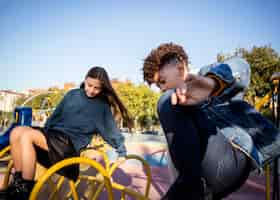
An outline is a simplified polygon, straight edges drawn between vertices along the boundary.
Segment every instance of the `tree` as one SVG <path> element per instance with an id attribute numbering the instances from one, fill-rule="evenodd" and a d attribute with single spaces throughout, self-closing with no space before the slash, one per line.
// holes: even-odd
<path id="1" fill-rule="evenodd" d="M 112 80 L 113 86 L 121 99 L 127 108 L 133 119 L 137 128 L 142 128 L 140 129 L 148 128 L 151 126 L 160 124 L 156 112 L 156 105 L 159 98 L 159 93 L 155 92 L 145 85 L 144 84 L 136 85 L 130 82 L 131 81 L 121 82 L 116 80 Z M 47 92 L 37 96 L 25 105 L 33 108 L 34 113 L 41 109 L 55 108 L 60 101 L 63 97 L 67 91 L 56 88 L 50 88 Z M 28 98 L 22 98 L 17 100 L 17 105 L 21 105 Z M 120 122 L 121 124 L 125 124 L 125 122 Z"/>
<path id="2" fill-rule="evenodd" d="M 255 103 L 256 97 L 262 97 L 271 90 L 271 85 L 270 78 L 273 73 L 277 71 L 280 71 L 280 67 L 279 62 L 280 59 L 278 55 L 275 51 L 275 50 L 268 46 L 263 46 L 265 47 L 254 47 L 250 52 L 243 49 L 241 51 L 242 55 L 249 63 L 251 67 L 251 84 L 247 93 L 247 97 L 249 101 L 250 100 L 254 103 Z"/>
<path id="3" fill-rule="evenodd" d="M 32 108 L 34 116 L 35 115 L 39 113 L 40 114 L 46 113 L 47 117 L 48 116 L 52 113 L 53 110 L 62 99 L 65 94 L 65 92 L 64 90 L 56 89 L 55 90 L 51 88 L 47 91 L 33 95 L 17 99 L 16 103 L 14 103 L 18 106 L 22 106 L 24 102 L 26 104 L 23 106 L 28 106 Z"/>
<path id="4" fill-rule="evenodd" d="M 148 128 L 153 125 L 158 124 L 158 118 L 156 112 L 156 104 L 159 97 L 159 94 L 151 90 L 150 88 L 143 84 L 138 85 L 138 86 L 133 84 L 130 82 L 119 82 L 114 84 L 114 88 L 115 87 L 117 92 L 121 99 L 124 103 L 131 115 L 134 120 L 135 124 L 136 127 L 140 127 L 141 129 L 146 128 Z"/>
<path id="5" fill-rule="evenodd" d="M 251 80 L 250 85 L 246 93 L 245 97 L 250 103 L 255 104 L 256 100 L 264 96 L 271 90 L 271 85 L 270 78 L 273 73 L 280 70 L 280 58 L 276 51 L 269 46 L 264 46 L 258 47 L 254 46 L 251 50 L 247 50 L 243 48 L 236 49 L 233 55 L 237 55 L 245 58 L 251 67 Z M 219 54 L 218 53 L 217 58 L 218 61 L 222 61 L 231 56 L 227 55 Z"/>

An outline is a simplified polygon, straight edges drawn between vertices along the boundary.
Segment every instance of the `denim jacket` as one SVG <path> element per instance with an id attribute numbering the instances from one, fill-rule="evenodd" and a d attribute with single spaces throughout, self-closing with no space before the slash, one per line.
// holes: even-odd
<path id="1" fill-rule="evenodd" d="M 222 80 L 227 86 L 220 95 L 211 98 L 205 103 L 201 104 L 201 108 L 206 112 L 210 119 L 216 125 L 217 131 L 221 132 L 231 143 L 235 147 L 239 149 L 247 155 L 252 160 L 253 166 L 260 169 L 275 158 L 280 156 L 280 135 L 279 131 L 270 121 L 266 119 L 251 106 L 243 100 L 233 100 L 233 97 L 245 87 L 237 81 L 235 79 L 232 75 L 232 72 L 229 65 L 217 63 L 217 64 L 202 68 L 199 74 L 204 75 L 211 74 Z"/>

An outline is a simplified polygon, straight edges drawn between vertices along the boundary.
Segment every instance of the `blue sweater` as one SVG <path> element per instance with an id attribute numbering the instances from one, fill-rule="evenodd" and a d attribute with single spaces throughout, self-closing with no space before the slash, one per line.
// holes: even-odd
<path id="1" fill-rule="evenodd" d="M 64 133 L 69 136 L 76 150 L 79 152 L 81 148 L 86 147 L 90 142 L 94 133 L 100 134 L 104 140 L 114 148 L 115 148 L 119 156 L 126 156 L 126 149 L 124 145 L 124 138 L 117 127 L 110 108 L 109 104 L 100 98 L 98 97 L 92 98 L 88 98 L 84 90 L 85 89 L 73 89 L 66 94 L 51 116 L 48 119 L 45 125 L 45 130 L 51 129 L 60 131 Z"/>

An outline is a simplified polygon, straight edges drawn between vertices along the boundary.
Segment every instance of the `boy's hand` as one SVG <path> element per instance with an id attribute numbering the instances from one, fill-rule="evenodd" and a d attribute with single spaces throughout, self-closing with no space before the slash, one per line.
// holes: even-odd
<path id="1" fill-rule="evenodd" d="M 173 105 L 179 104 L 180 105 L 194 105 L 199 103 L 207 99 L 210 95 L 216 86 L 216 81 L 211 78 L 192 74 L 188 73 L 184 79 L 185 80 L 177 89 L 176 87 L 176 92 L 173 93 L 171 97 L 171 101 Z"/>

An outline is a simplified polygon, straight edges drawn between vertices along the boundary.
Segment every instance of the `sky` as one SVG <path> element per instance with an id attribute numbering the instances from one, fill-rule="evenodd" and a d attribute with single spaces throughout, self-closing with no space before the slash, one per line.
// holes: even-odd
<path id="1" fill-rule="evenodd" d="M 138 84 L 143 82 L 141 69 L 143 61 L 150 51 L 162 43 L 173 42 L 182 45 L 188 53 L 192 66 L 199 67 L 215 62 L 218 53 L 233 53 L 235 49 L 240 48 L 250 49 L 254 46 L 269 45 L 280 54 L 280 0 L 226 0 L 214 0 L 150 1 L 146 0 L 136 1 L 111 1 L 103 0 L 98 1 L 92 0 L 88 1 L 64 0 L 57 1 L 29 0 L 24 1 L 18 0 L 0 0 L 0 89 L 8 89 L 18 91 L 34 88 L 46 88 L 57 85 L 62 87 L 64 82 L 74 82 L 78 84 L 83 80 L 86 73 L 91 66 L 103 66 L 108 72 L 110 77 L 122 80 L 128 79 Z"/>

